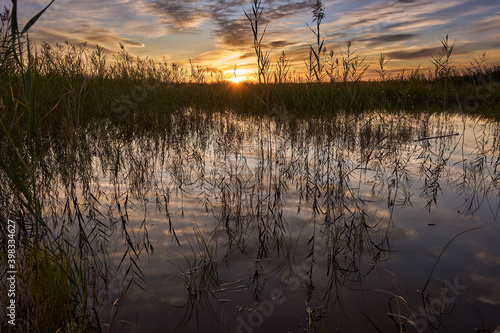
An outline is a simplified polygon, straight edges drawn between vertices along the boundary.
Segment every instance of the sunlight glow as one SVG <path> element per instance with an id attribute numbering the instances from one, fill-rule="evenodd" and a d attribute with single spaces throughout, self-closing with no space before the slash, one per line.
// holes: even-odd
<path id="1" fill-rule="evenodd" d="M 227 80 L 233 83 L 238 84 L 247 80 L 247 77 L 239 76 L 238 77 L 234 77 Z"/>

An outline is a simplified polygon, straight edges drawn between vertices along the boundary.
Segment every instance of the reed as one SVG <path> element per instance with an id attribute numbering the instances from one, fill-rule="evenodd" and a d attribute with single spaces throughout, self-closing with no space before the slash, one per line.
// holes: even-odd
<path id="1" fill-rule="evenodd" d="M 316 42 L 315 46 L 309 45 L 309 60 L 306 64 L 309 72 L 308 79 L 315 78 L 316 81 L 319 82 L 323 81 L 324 77 L 324 65 L 322 59 L 325 49 L 324 40 L 321 36 L 320 26 L 322 21 L 325 19 L 325 7 L 321 0 L 317 0 L 313 6 L 313 18 L 312 23 L 316 22 L 315 30 L 308 25 L 307 25 L 316 38 Z"/>
<path id="2" fill-rule="evenodd" d="M 47 151 L 39 145 L 40 123 L 53 109 L 44 114 L 39 107 L 46 85 L 38 86 L 41 80 L 39 60 L 32 53 L 30 41 L 27 37 L 28 31 L 54 1 L 50 2 L 46 7 L 27 22 L 22 30 L 19 29 L 17 19 L 17 1 L 14 0 L 11 13 L 6 10 L 2 16 L 2 83 L 5 78 L 9 79 L 9 88 L 18 92 L 19 96 L 11 98 L 4 107 L 6 112 L 0 121 L 3 142 L 0 166 L 14 197 L 14 206 L 18 206 L 16 244 L 16 265 L 18 284 L 16 292 L 17 315 L 22 318 L 15 327 L 1 320 L 2 331 L 20 330 L 34 332 L 48 332 L 61 331 L 90 332 L 96 327 L 95 316 L 95 309 L 90 306 L 88 289 L 91 285 L 92 267 L 80 257 L 81 248 L 74 247 L 63 232 L 58 236 L 44 218 L 42 202 L 49 194 L 46 184 L 52 181 L 54 166 L 44 164 L 43 159 Z M 3 214 L 1 226 L 3 231 L 7 231 L 7 216 Z M 2 255 L 2 262 L 7 262 L 7 255 Z M 9 300 L 2 297 L 2 301 L 5 305 Z M 8 24 L 10 32 L 3 30 Z M 18 83 L 12 78 L 18 77 Z M 6 246 L 6 242 L 2 242 L 2 247 Z"/>
<path id="3" fill-rule="evenodd" d="M 259 84 L 269 83 L 270 55 L 270 51 L 264 51 L 262 47 L 262 41 L 266 32 L 267 28 L 267 23 L 262 32 L 259 30 L 261 29 L 262 15 L 264 9 L 261 0 L 253 0 L 251 9 L 248 14 L 245 10 L 245 14 L 250 23 L 253 35 L 253 43 L 255 52 L 257 57 L 258 79 Z"/>

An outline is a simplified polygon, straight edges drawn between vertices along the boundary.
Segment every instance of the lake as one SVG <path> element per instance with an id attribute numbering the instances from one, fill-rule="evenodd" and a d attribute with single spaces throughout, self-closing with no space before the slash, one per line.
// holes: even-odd
<path id="1" fill-rule="evenodd" d="M 128 132 L 106 121 L 81 131 L 78 142 L 54 145 L 47 155 L 48 164 L 56 165 L 50 192 L 43 201 L 44 212 L 55 231 L 69 236 L 98 271 L 97 290 L 88 300 L 97 307 L 103 331 L 144 332 L 317 332 L 401 332 L 472 332 L 476 329 L 496 329 L 500 324 L 500 233 L 497 222 L 500 209 L 500 123 L 458 114 L 424 114 L 373 112 L 340 115 L 327 119 L 297 119 L 281 111 L 271 117 L 250 117 L 231 112 L 210 113 L 188 110 L 173 115 L 165 131 Z"/>

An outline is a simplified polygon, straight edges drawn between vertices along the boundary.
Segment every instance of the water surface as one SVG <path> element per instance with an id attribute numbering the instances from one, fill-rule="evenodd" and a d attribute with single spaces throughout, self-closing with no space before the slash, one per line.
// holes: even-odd
<path id="1" fill-rule="evenodd" d="M 44 204 L 46 215 L 52 219 L 56 230 L 67 230 L 77 243 L 86 238 L 89 244 L 79 244 L 87 254 L 91 254 L 105 277 L 93 302 L 99 305 L 102 328 L 127 332 L 179 331 L 226 332 L 371 331 L 395 332 L 470 331 L 500 326 L 500 253 L 498 221 L 500 202 L 500 127 L 498 123 L 459 115 L 419 115 L 373 112 L 360 115 L 344 115 L 328 120 L 292 120 L 284 114 L 262 119 L 250 118 L 230 112 L 210 114 L 189 110 L 172 117 L 170 126 L 160 133 L 124 133 L 109 123 L 100 123 L 81 133 L 76 148 L 62 146 L 52 149 L 51 158 L 59 161 L 58 178 Z"/>

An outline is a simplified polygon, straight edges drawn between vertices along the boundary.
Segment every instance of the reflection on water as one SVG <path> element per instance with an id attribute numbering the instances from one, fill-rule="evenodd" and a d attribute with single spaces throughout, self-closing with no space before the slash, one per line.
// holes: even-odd
<path id="1" fill-rule="evenodd" d="M 471 332 L 500 325 L 500 251 L 497 221 L 500 205 L 500 124 L 461 116 L 370 113 L 337 117 L 331 120 L 252 119 L 231 113 L 215 114 L 187 111 L 174 116 L 163 133 L 136 133 L 132 136 L 104 122 L 78 134 L 80 139 L 72 145 L 53 145 L 46 158 L 47 165 L 55 165 L 55 175 L 43 202 L 46 216 L 58 233 L 71 235 L 84 256 L 92 260 L 102 276 L 102 283 L 91 301 L 99 305 L 103 331 L 221 331 L 225 332 L 308 331 L 452 331 Z"/>

